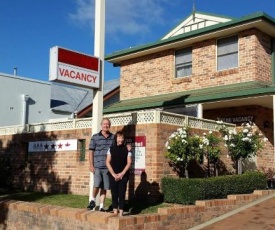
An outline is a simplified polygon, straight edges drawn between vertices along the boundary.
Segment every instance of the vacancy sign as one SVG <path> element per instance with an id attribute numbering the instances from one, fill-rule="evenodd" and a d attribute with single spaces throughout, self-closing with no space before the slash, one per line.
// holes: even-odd
<path id="1" fill-rule="evenodd" d="M 88 88 L 99 88 L 100 79 L 99 72 L 99 67 L 100 65 L 99 58 L 91 56 L 77 52 L 55 46 L 50 49 L 50 57 L 49 76 L 49 80 L 73 85 L 80 86 Z"/>
<path id="2" fill-rule="evenodd" d="M 77 139 L 71 139 L 67 140 L 63 140 L 47 141 L 43 141 L 29 142 L 28 145 L 28 152 L 45 152 L 52 151 L 56 152 L 61 151 L 70 151 L 77 150 Z"/>

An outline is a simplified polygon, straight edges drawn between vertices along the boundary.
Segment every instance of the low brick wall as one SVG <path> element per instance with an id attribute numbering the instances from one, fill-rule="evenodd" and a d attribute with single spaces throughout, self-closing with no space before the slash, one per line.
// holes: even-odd
<path id="1" fill-rule="evenodd" d="M 172 207 L 158 209 L 158 213 L 152 214 L 130 215 L 131 216 L 118 217 L 111 213 L 93 212 L 83 209 L 71 208 L 27 202 L 8 200 L 0 201 L 0 228 L 7 230 L 21 230 L 44 229 L 73 230 L 77 229 L 102 230 L 122 230 L 126 229 L 130 230 L 141 229 L 151 230 L 160 229 L 164 230 L 179 229 L 187 229 L 203 223 L 214 218 L 260 198 L 271 194 L 275 193 L 275 190 L 256 190 L 253 194 L 229 195 L 227 199 L 217 199 L 213 200 L 197 201 L 195 205 L 175 205 Z"/>

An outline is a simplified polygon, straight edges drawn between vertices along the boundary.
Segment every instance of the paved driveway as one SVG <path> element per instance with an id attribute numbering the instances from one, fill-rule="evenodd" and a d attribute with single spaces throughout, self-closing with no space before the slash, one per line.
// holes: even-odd
<path id="1" fill-rule="evenodd" d="M 223 215 L 219 217 L 190 229 L 188 230 L 275 230 L 275 194 L 273 194 L 250 203 L 237 209 Z"/>

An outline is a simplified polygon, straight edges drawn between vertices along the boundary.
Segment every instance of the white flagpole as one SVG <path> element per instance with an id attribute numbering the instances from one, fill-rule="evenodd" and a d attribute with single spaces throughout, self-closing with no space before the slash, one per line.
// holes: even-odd
<path id="1" fill-rule="evenodd" d="M 105 42 L 105 0 L 95 0 L 95 22 L 94 45 L 94 56 L 98 57 L 100 61 L 100 66 L 99 70 L 100 70 L 99 74 L 100 78 L 100 84 L 99 88 L 94 90 L 93 95 L 93 107 L 92 130 L 92 134 L 98 133 L 101 129 L 100 125 L 103 115 L 103 94 L 104 72 L 104 64 Z M 90 172 L 90 186 L 89 201 L 91 200 L 93 189 L 93 173 Z M 96 202 L 98 205 L 99 201 L 99 196 L 97 196 Z"/>

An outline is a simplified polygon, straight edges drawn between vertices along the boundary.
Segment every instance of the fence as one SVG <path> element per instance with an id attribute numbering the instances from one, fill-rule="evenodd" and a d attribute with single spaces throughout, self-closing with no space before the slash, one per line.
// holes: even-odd
<path id="1" fill-rule="evenodd" d="M 143 124 L 162 123 L 180 126 L 186 125 L 192 128 L 197 128 L 215 131 L 219 128 L 220 124 L 215 121 L 211 120 L 176 114 L 162 111 L 151 110 L 149 111 L 143 111 L 128 113 L 113 114 L 107 116 L 111 121 L 112 126 L 130 125 L 139 124 Z M 52 131 L 74 129 L 88 128 L 92 128 L 92 117 L 89 118 L 75 119 L 60 121 L 56 121 L 23 125 L 12 126 L 0 127 L 0 135 L 10 135 L 22 133 L 32 133 Z M 230 128 L 234 128 L 236 126 L 233 124 L 226 123 L 224 124 Z"/>

